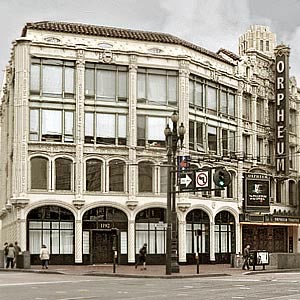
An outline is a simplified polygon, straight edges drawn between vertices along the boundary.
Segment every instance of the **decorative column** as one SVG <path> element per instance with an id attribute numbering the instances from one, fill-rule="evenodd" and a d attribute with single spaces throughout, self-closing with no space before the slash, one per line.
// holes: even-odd
<path id="1" fill-rule="evenodd" d="M 214 221 L 211 221 L 210 224 L 210 262 L 214 263 L 215 261 L 215 225 Z"/>
<path id="2" fill-rule="evenodd" d="M 237 95 L 237 126 L 237 142 L 236 146 L 237 148 L 236 150 L 239 156 L 237 174 L 237 191 L 238 207 L 242 209 L 243 193 L 243 159 L 242 161 L 243 154 L 242 156 L 243 150 L 243 123 L 242 119 L 243 107 L 243 94 L 244 84 L 241 80 L 239 83 Z"/>
<path id="3" fill-rule="evenodd" d="M 81 46 L 77 50 L 76 73 L 77 74 L 76 79 L 76 116 L 75 123 L 76 133 L 75 140 L 76 146 L 75 169 L 75 198 L 72 203 L 77 207 L 81 207 L 85 202 L 83 198 L 83 185 L 84 181 L 83 170 L 84 165 L 83 161 L 84 143 L 84 83 L 85 61 L 85 50 Z"/>
<path id="4" fill-rule="evenodd" d="M 15 60 L 15 90 L 13 102 L 14 104 L 14 121 L 13 144 L 13 159 L 12 167 L 13 171 L 12 178 L 13 178 L 12 185 L 12 196 L 11 203 L 15 205 L 27 205 L 29 201 L 27 194 L 28 186 L 27 187 L 28 177 L 28 172 L 27 174 L 28 166 L 27 164 L 28 160 L 28 150 L 29 114 L 29 107 L 28 103 L 29 95 L 29 83 L 30 61 L 30 41 L 26 38 L 21 38 L 16 40 L 16 43 L 14 47 Z"/>
<path id="5" fill-rule="evenodd" d="M 75 225 L 75 259 L 75 263 L 82 263 L 83 260 L 82 259 L 83 254 L 82 247 L 82 223 L 81 218 L 79 219 L 78 220 L 76 216 Z"/>
<path id="6" fill-rule="evenodd" d="M 133 219 L 129 220 L 128 221 L 128 263 L 135 263 L 135 220 Z"/>
<path id="7" fill-rule="evenodd" d="M 127 121 L 128 127 L 128 138 L 129 136 L 128 144 L 129 148 L 128 171 L 128 189 L 129 195 L 128 200 L 126 203 L 128 206 L 137 205 L 136 195 L 137 191 L 137 180 L 138 174 L 136 162 L 136 157 L 137 135 L 137 114 L 136 110 L 137 96 L 136 91 L 137 93 L 137 58 L 134 54 L 130 56 L 129 73 L 129 100 L 128 123 Z"/>
<path id="8" fill-rule="evenodd" d="M 184 219 L 180 221 L 179 220 L 178 233 L 178 244 L 179 258 L 179 262 L 186 262 L 186 220 Z"/>
<path id="9" fill-rule="evenodd" d="M 180 60 L 179 65 L 179 97 L 178 101 L 179 121 L 179 126 L 182 122 L 188 133 L 189 127 L 189 77 L 190 73 L 189 66 L 189 61 L 187 60 Z M 183 142 L 183 146 L 184 152 L 188 152 L 189 146 L 189 136 L 190 135 L 186 134 Z"/>
<path id="10" fill-rule="evenodd" d="M 257 165 L 257 155 L 258 157 L 257 148 L 258 148 L 257 141 L 257 94 L 258 84 L 255 82 L 251 82 L 252 87 L 251 104 L 251 108 L 252 112 L 251 117 L 251 121 L 252 125 L 251 126 L 252 130 L 252 134 L 250 137 L 250 144 L 252 145 L 253 165 Z"/>

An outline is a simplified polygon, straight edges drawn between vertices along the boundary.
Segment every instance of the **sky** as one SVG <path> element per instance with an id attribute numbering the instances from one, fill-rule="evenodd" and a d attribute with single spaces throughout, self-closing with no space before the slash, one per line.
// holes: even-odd
<path id="1" fill-rule="evenodd" d="M 0 0 L 0 84 L 2 80 L 5 66 L 8 62 L 10 55 L 11 43 L 20 36 L 22 29 L 27 22 L 48 21 L 60 21 L 90 24 L 169 33 L 207 49 L 215 52 L 221 48 L 225 48 L 238 54 L 238 38 L 249 29 L 250 25 L 256 24 L 269 26 L 272 32 L 276 33 L 278 44 L 282 43 L 291 47 L 290 64 L 290 76 L 295 76 L 300 88 L 300 0 L 184 0 L 89 0 L 85 1 L 75 0 Z"/>

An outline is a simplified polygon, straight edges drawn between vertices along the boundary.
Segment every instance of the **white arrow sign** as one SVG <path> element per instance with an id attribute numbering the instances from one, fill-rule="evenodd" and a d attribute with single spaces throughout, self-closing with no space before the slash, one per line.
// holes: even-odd
<path id="1" fill-rule="evenodd" d="M 192 180 L 188 174 L 186 174 L 185 177 L 181 178 L 180 179 L 180 183 L 181 185 L 185 185 L 186 188 L 192 181 Z"/>

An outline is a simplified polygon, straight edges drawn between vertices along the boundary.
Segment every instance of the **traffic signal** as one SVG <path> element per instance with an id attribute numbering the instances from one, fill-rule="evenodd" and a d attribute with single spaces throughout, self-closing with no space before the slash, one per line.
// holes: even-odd
<path id="1" fill-rule="evenodd" d="M 225 187 L 226 187 L 230 184 L 231 180 L 231 176 L 229 172 L 224 168 L 217 168 L 215 172 L 213 178 L 215 185 L 222 188 Z"/>

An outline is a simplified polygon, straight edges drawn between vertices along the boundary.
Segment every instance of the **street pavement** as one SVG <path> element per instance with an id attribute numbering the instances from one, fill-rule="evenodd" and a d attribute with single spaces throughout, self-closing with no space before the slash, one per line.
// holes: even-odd
<path id="1" fill-rule="evenodd" d="M 230 276 L 237 276 L 273 272 L 278 272 L 279 270 L 266 266 L 266 270 L 263 270 L 261 266 L 257 267 L 255 271 L 244 271 L 239 268 L 234 268 L 227 264 L 207 264 L 199 266 L 199 274 L 197 274 L 197 265 L 180 265 L 180 273 L 173 273 L 170 275 L 166 275 L 166 269 L 165 265 L 148 265 L 145 271 L 140 266 L 136 269 L 133 265 L 116 265 L 115 272 L 112 264 L 103 264 L 101 265 L 49 265 L 49 269 L 43 269 L 38 265 L 32 265 L 30 269 L 0 269 L 2 271 L 18 271 L 25 272 L 46 273 L 50 273 L 80 275 L 116 276 L 123 277 L 140 277 L 144 278 L 148 277 L 159 278 L 178 278 L 201 277 Z M 280 270 L 281 272 L 288 271 L 286 270 Z"/>

